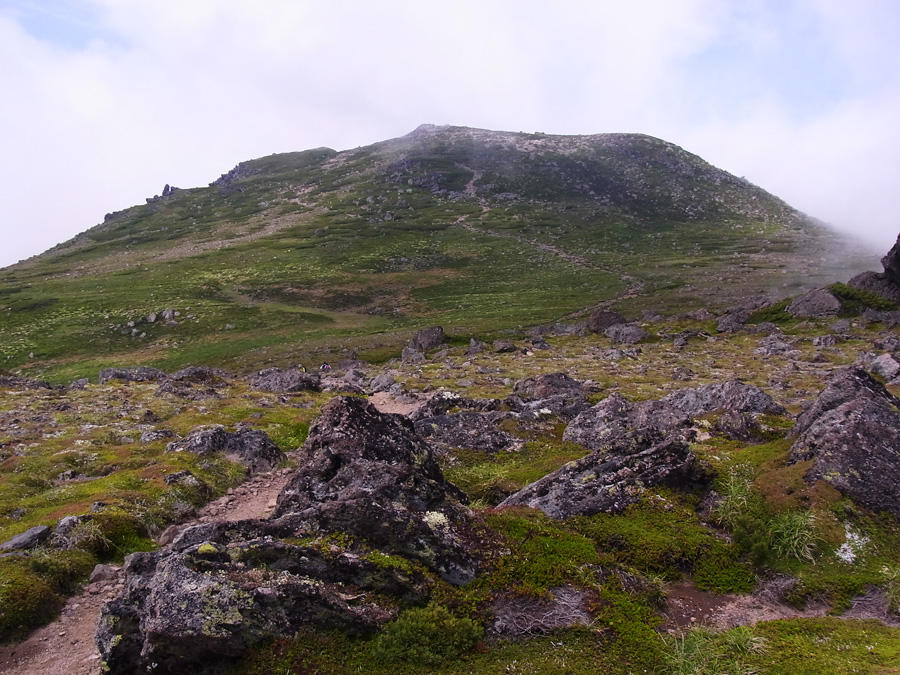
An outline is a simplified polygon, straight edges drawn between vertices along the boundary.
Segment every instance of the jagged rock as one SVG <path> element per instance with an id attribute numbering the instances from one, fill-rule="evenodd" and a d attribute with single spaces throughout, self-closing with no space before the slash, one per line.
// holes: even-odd
<path id="1" fill-rule="evenodd" d="M 157 387 L 155 394 L 157 396 L 168 394 L 195 401 L 215 399 L 220 399 L 225 396 L 213 387 L 205 386 L 195 386 L 191 381 L 182 381 L 167 379 Z"/>
<path id="2" fill-rule="evenodd" d="M 310 428 L 299 469 L 278 497 L 275 516 L 296 513 L 317 530 L 344 532 L 422 561 L 452 583 L 466 583 L 474 577 L 474 563 L 456 537 L 455 528 L 468 519 L 468 511 L 459 503 L 467 501 L 464 493 L 445 480 L 428 444 L 416 434 L 412 422 L 399 415 L 382 414 L 364 399 L 353 397 L 337 397 L 323 407 L 321 415 Z"/>
<path id="3" fill-rule="evenodd" d="M 747 443 L 757 443 L 765 440 L 765 433 L 758 420 L 752 415 L 735 411 L 727 410 L 715 420 L 713 427 L 716 431 L 730 439 Z"/>
<path id="4" fill-rule="evenodd" d="M 495 353 L 510 353 L 518 351 L 518 348 L 512 340 L 508 339 L 498 339 L 493 342 L 492 348 Z"/>
<path id="5" fill-rule="evenodd" d="M 881 261 L 884 269 L 884 273 L 864 272 L 853 278 L 848 282 L 851 286 L 872 292 L 886 299 L 896 302 L 900 302 L 900 235 L 897 241 Z"/>
<path id="6" fill-rule="evenodd" d="M 503 402 L 498 399 L 472 399 L 461 396 L 454 392 L 442 391 L 436 393 L 407 415 L 413 422 L 435 416 L 444 415 L 454 409 L 481 412 L 494 411 L 499 409 Z"/>
<path id="7" fill-rule="evenodd" d="M 890 353 L 885 353 L 873 360 L 869 366 L 869 371 L 874 374 L 890 380 L 897 376 L 900 371 L 900 364 Z"/>
<path id="8" fill-rule="evenodd" d="M 321 629 L 339 629 L 353 633 L 370 632 L 396 615 L 394 607 L 377 605 L 368 596 L 397 598 L 390 601 L 421 602 L 425 594 L 423 576 L 364 559 L 365 551 L 324 552 L 318 547 L 285 542 L 311 534 L 292 519 L 276 521 L 244 521 L 189 528 L 167 551 L 131 554 L 125 560 L 126 589 L 120 597 L 103 605 L 96 640 L 109 675 L 129 675 L 150 670 L 173 675 L 199 667 L 219 665 L 241 655 L 250 646 L 293 635 L 306 623 Z"/>
<path id="9" fill-rule="evenodd" d="M 892 352 L 900 349 L 900 337 L 892 333 L 889 333 L 875 340 L 874 345 L 877 349 Z"/>
<path id="10" fill-rule="evenodd" d="M 221 452 L 229 459 L 241 463 L 252 473 L 262 473 L 270 471 L 284 459 L 284 454 L 271 440 L 266 433 L 260 430 L 242 428 L 233 433 L 226 432 L 221 425 L 200 427 L 192 431 L 182 439 L 168 443 L 165 452 L 192 452 L 199 455 L 203 455 Z"/>
<path id="11" fill-rule="evenodd" d="M 599 308 L 592 312 L 587 323 L 587 329 L 593 333 L 601 333 L 612 326 L 626 323 L 625 317 L 617 312 L 610 310 Z"/>
<path id="12" fill-rule="evenodd" d="M 20 534 L 15 536 L 0 544 L 0 551 L 11 551 L 28 550 L 36 547 L 48 539 L 51 533 L 51 529 L 47 526 L 37 526 L 31 528 Z"/>
<path id="13" fill-rule="evenodd" d="M 751 314 L 750 310 L 741 309 L 728 312 L 717 319 L 716 327 L 718 332 L 730 333 L 739 332 L 746 326 Z"/>
<path id="14" fill-rule="evenodd" d="M 592 450 L 617 448 L 623 443 L 628 444 L 632 442 L 629 433 L 651 430 L 659 434 L 690 426 L 691 420 L 689 416 L 672 405 L 659 401 L 647 401 L 632 403 L 620 394 L 614 393 L 591 408 L 581 413 L 568 424 L 563 435 L 563 440 L 580 444 Z"/>
<path id="15" fill-rule="evenodd" d="M 426 359 L 424 352 L 410 347 L 404 347 L 401 354 L 401 360 L 405 363 L 415 364 L 424 362 Z"/>
<path id="16" fill-rule="evenodd" d="M 810 291 L 794 299 L 785 310 L 794 317 L 824 318 L 837 315 L 841 308 L 841 302 L 830 290 L 822 288 Z"/>
<path id="17" fill-rule="evenodd" d="M 389 390 L 396 382 L 396 381 L 392 375 L 386 373 L 382 373 L 373 378 L 369 385 L 369 389 L 371 393 L 376 393 Z"/>
<path id="18" fill-rule="evenodd" d="M 160 380 L 165 378 L 166 374 L 162 371 L 158 369 L 144 366 L 139 367 L 127 368 L 109 368 L 99 371 L 98 380 L 100 384 L 104 384 L 109 381 L 114 380 L 119 380 L 133 382 L 143 382 Z"/>
<path id="19" fill-rule="evenodd" d="M 536 411 L 544 409 L 568 419 L 572 419 L 589 407 L 586 394 L 581 383 L 562 373 L 553 373 L 516 381 L 513 390 L 514 395 L 505 400 L 512 409 L 518 411 Z"/>
<path id="20" fill-rule="evenodd" d="M 530 342 L 533 349 L 542 350 L 549 350 L 552 348 L 550 344 L 546 342 L 546 340 L 540 337 L 531 338 Z"/>
<path id="21" fill-rule="evenodd" d="M 270 368 L 260 371 L 250 379 L 250 387 L 257 390 L 278 393 L 288 393 L 308 391 L 319 392 L 321 387 L 318 375 L 306 372 L 300 369 L 291 369 L 285 370 L 278 368 Z"/>
<path id="22" fill-rule="evenodd" d="M 812 342 L 813 346 L 818 347 L 831 347 L 836 345 L 840 339 L 839 336 L 831 335 L 825 335 L 823 336 L 817 336 L 813 338 Z"/>
<path id="23" fill-rule="evenodd" d="M 665 439 L 657 432 L 649 432 L 641 437 L 632 437 L 634 444 L 623 452 L 599 451 L 564 466 L 504 500 L 498 507 L 525 506 L 539 509 L 552 518 L 559 519 L 579 515 L 590 515 L 602 512 L 619 513 L 646 494 L 646 488 L 655 486 L 686 487 L 701 477 L 695 469 L 695 458 L 685 440 L 679 437 Z"/>
<path id="24" fill-rule="evenodd" d="M 823 480 L 857 502 L 874 511 L 886 511 L 900 517 L 900 419 L 896 408 L 889 404 L 884 396 L 869 398 L 863 395 L 826 410 L 820 415 L 811 420 L 791 448 L 791 463 L 813 459 L 813 465 L 805 476 L 807 481 Z"/>
<path id="25" fill-rule="evenodd" d="M 861 316 L 868 321 L 881 323 L 888 328 L 894 328 L 900 325 L 900 311 L 879 311 L 868 308 L 863 311 Z M 898 295 L 900 295 L 900 287 L 898 287 Z"/>
<path id="26" fill-rule="evenodd" d="M 714 411 L 723 410 L 749 414 L 768 414 L 781 415 L 786 414 L 786 410 L 761 389 L 755 386 L 733 380 L 728 382 L 710 384 L 676 391 L 662 398 L 660 402 L 670 405 L 690 416 L 700 416 Z"/>
<path id="27" fill-rule="evenodd" d="M 794 429 L 794 433 L 803 434 L 811 425 L 814 421 L 821 417 L 827 412 L 857 398 L 863 398 L 875 400 L 881 400 L 889 406 L 900 407 L 900 401 L 883 387 L 879 382 L 863 370 L 853 367 L 846 367 L 835 371 L 826 387 L 806 410 L 798 416 Z"/>
<path id="28" fill-rule="evenodd" d="M 491 453 L 507 450 L 521 445 L 522 441 L 516 437 L 497 428 L 498 415 L 490 413 L 467 412 L 439 415 L 421 419 L 415 423 L 415 431 L 435 449 L 469 449 Z"/>
<path id="29" fill-rule="evenodd" d="M 474 355 L 482 352 L 487 349 L 487 345 L 483 342 L 471 337 L 469 345 L 466 350 L 466 355 Z"/>
<path id="30" fill-rule="evenodd" d="M 79 378 L 70 383 L 68 388 L 71 390 L 82 390 L 86 388 L 90 384 L 90 380 L 87 378 Z"/>
<path id="31" fill-rule="evenodd" d="M 604 331 L 604 335 L 608 338 L 615 344 L 635 344 L 650 337 L 649 334 L 637 324 L 632 323 L 630 324 L 618 324 L 611 326 Z"/>
<path id="32" fill-rule="evenodd" d="M 410 348 L 423 353 L 436 348 L 443 344 L 445 339 L 443 327 L 439 326 L 428 327 L 417 332 L 407 345 Z"/>

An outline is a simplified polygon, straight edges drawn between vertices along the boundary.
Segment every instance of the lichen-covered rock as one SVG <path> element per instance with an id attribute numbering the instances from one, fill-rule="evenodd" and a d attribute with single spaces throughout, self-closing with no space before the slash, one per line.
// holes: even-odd
<path id="1" fill-rule="evenodd" d="M 133 382 L 143 382 L 160 380 L 165 378 L 166 374 L 162 371 L 158 369 L 144 366 L 139 367 L 125 368 L 109 368 L 103 369 L 99 372 L 98 379 L 99 383 L 103 384 L 112 380 L 119 380 Z"/>
<path id="2" fill-rule="evenodd" d="M 631 432 L 650 430 L 661 433 L 670 431 L 691 425 L 690 416 L 672 405 L 659 401 L 647 401 L 632 403 L 620 394 L 614 393 L 591 408 L 581 413 L 568 424 L 563 435 L 563 440 L 580 444 L 592 450 L 616 448 Z"/>
<path id="3" fill-rule="evenodd" d="M 794 429 L 794 433 L 801 435 L 818 419 L 827 412 L 836 408 L 845 403 L 858 398 L 881 400 L 891 406 L 900 407 L 900 400 L 887 391 L 882 385 L 864 370 L 853 367 L 847 367 L 835 371 L 826 387 L 806 410 L 798 416 Z"/>
<path id="4" fill-rule="evenodd" d="M 890 380 L 897 376 L 900 371 L 900 363 L 896 360 L 892 354 L 886 353 L 878 357 L 869 364 L 869 371 L 876 375 L 884 378 Z"/>
<path id="5" fill-rule="evenodd" d="M 626 324 L 616 324 L 611 326 L 604 330 L 603 334 L 615 344 L 635 344 L 649 338 L 649 334 L 637 324 L 632 323 Z"/>
<path id="6" fill-rule="evenodd" d="M 261 371 L 250 379 L 250 387 L 257 390 L 278 393 L 289 393 L 307 391 L 320 391 L 320 384 L 319 377 L 315 374 L 309 373 L 298 368 L 285 370 L 278 368 L 270 368 Z"/>
<path id="7" fill-rule="evenodd" d="M 659 432 L 648 430 L 643 436 L 631 435 L 634 445 L 623 452 L 597 451 L 577 461 L 570 462 L 554 472 L 527 486 L 502 502 L 498 507 L 525 506 L 539 509 L 552 518 L 559 519 L 577 515 L 590 515 L 602 512 L 619 514 L 628 506 L 640 500 L 646 493 L 646 488 L 655 486 L 690 487 L 700 476 L 695 467 L 695 458 L 684 439 L 675 435 L 665 439 Z"/>
<path id="8" fill-rule="evenodd" d="M 443 327 L 439 326 L 435 326 L 419 330 L 410 341 L 407 346 L 412 349 L 423 353 L 436 348 L 443 344 L 445 339 Z"/>
<path id="9" fill-rule="evenodd" d="M 497 339 L 492 344 L 492 348 L 495 353 L 511 353 L 515 352 L 519 349 L 513 341 L 509 339 Z"/>
<path id="10" fill-rule="evenodd" d="M 793 316 L 798 317 L 823 318 L 837 315 L 841 308 L 841 302 L 830 290 L 822 288 L 810 291 L 794 299 L 785 310 Z"/>
<path id="11" fill-rule="evenodd" d="M 190 528 L 170 549 L 154 553 L 136 553 L 127 557 L 125 567 L 127 584 L 122 596 L 104 605 L 95 637 L 109 675 L 131 675 L 136 672 L 181 673 L 204 664 L 213 665 L 241 655 L 246 648 L 272 639 L 294 635 L 303 624 L 367 633 L 391 618 L 396 610 L 389 606 L 383 607 L 365 598 L 371 593 L 397 598 L 388 603 L 419 601 L 426 595 L 423 575 L 388 563 L 388 556 L 352 549 L 334 550 L 318 546 L 289 543 L 310 534 L 290 519 L 275 521 L 243 521 Z"/>
<path id="12" fill-rule="evenodd" d="M 496 427 L 497 422 L 505 416 L 497 413 L 485 413 L 464 411 L 453 414 L 445 414 L 425 418 L 415 422 L 416 432 L 434 448 L 439 450 L 460 449 L 471 449 L 483 452 L 493 453 L 518 447 L 522 444 L 522 440 Z"/>
<path id="13" fill-rule="evenodd" d="M 674 407 L 691 416 L 699 416 L 719 410 L 724 410 L 741 413 L 756 414 L 762 413 L 779 415 L 786 414 L 786 410 L 759 387 L 743 383 L 735 380 L 712 384 L 675 391 L 659 400 Z"/>
<path id="14" fill-rule="evenodd" d="M 48 382 L 31 378 L 22 377 L 7 375 L 0 375 L 0 389 L 9 390 L 22 390 L 45 389 L 52 389 L 52 385 Z"/>
<path id="15" fill-rule="evenodd" d="M 204 366 L 190 366 L 169 375 L 168 379 L 181 382 L 188 382 L 210 386 L 215 386 L 226 385 L 231 377 L 226 371 L 216 368 Z"/>
<path id="16" fill-rule="evenodd" d="M 201 455 L 222 452 L 228 459 L 241 463 L 252 473 L 264 473 L 270 471 L 284 459 L 284 455 L 264 431 L 240 427 L 235 433 L 229 433 L 220 425 L 196 428 L 184 438 L 168 443 L 165 452 L 191 452 Z"/>
<path id="17" fill-rule="evenodd" d="M 346 533 L 421 561 L 452 583 L 466 583 L 474 577 L 475 563 L 458 539 L 456 528 L 467 523 L 469 512 L 460 503 L 467 501 L 464 493 L 445 480 L 428 444 L 416 434 L 412 422 L 403 416 L 381 413 L 364 399 L 353 397 L 337 397 L 323 407 L 320 417 L 311 425 L 309 435 L 302 449 L 300 467 L 278 497 L 275 515 L 296 514 L 317 531 Z"/>
<path id="18" fill-rule="evenodd" d="M 874 511 L 887 511 L 900 517 L 900 420 L 897 409 L 888 403 L 885 397 L 870 398 L 861 396 L 829 409 L 809 423 L 791 448 L 791 462 L 813 459 L 813 465 L 804 478 L 809 481 L 822 480 L 832 485 L 845 495 Z"/>

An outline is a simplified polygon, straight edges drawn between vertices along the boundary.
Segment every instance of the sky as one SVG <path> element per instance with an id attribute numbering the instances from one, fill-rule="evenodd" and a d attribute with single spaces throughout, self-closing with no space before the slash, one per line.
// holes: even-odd
<path id="1" fill-rule="evenodd" d="M 443 3 L 407 0 L 0 0 L 0 267 L 35 255 L 103 221 L 104 214 L 144 202 L 168 184 L 184 188 L 205 186 L 239 162 L 267 155 L 324 146 L 344 150 L 404 135 L 424 123 L 555 134 L 646 133 L 677 144 L 735 175 L 743 176 L 805 212 L 886 252 L 900 231 L 897 201 L 900 169 L 900 0 L 467 0 Z"/>

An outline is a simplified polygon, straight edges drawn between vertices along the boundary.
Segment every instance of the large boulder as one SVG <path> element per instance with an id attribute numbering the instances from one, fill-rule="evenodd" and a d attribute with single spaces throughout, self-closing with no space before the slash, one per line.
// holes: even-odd
<path id="1" fill-rule="evenodd" d="M 689 415 L 669 404 L 661 401 L 647 401 L 632 403 L 619 393 L 613 393 L 607 398 L 575 417 L 567 426 L 563 435 L 563 440 L 580 444 L 592 450 L 612 449 L 631 442 L 631 435 L 635 432 L 648 432 L 665 433 L 681 428 L 690 426 L 692 422 Z"/>
<path id="2" fill-rule="evenodd" d="M 0 551 L 7 551 L 28 550 L 36 547 L 48 539 L 51 533 L 49 526 L 36 526 L 0 544 Z"/>
<path id="3" fill-rule="evenodd" d="M 883 273 L 870 272 L 864 272 L 851 279 L 848 283 L 853 287 L 872 292 L 886 299 L 900 303 L 900 235 L 891 249 L 881 260 L 884 269 Z"/>
<path id="4" fill-rule="evenodd" d="M 721 410 L 749 414 L 770 414 L 781 415 L 787 412 L 784 408 L 758 387 L 735 380 L 712 384 L 675 391 L 659 400 L 674 407 L 691 416 L 698 416 Z"/>
<path id="5" fill-rule="evenodd" d="M 630 323 L 626 324 L 617 324 L 610 326 L 602 333 L 615 344 L 635 344 L 649 338 L 649 334 L 639 325 L 635 323 Z"/>
<path id="6" fill-rule="evenodd" d="M 520 439 L 500 429 L 495 424 L 506 415 L 500 413 L 487 413 L 463 411 L 453 414 L 446 414 L 429 417 L 415 422 L 416 432 L 436 450 L 444 452 L 453 449 L 469 449 L 491 453 L 515 448 L 523 444 Z"/>
<path id="7" fill-rule="evenodd" d="M 407 346 L 411 349 L 423 353 L 441 346 L 444 342 L 445 337 L 443 328 L 440 326 L 435 326 L 419 330 L 409 342 Z"/>
<path id="8" fill-rule="evenodd" d="M 786 312 L 796 317 L 821 318 L 836 316 L 841 308 L 841 302 L 830 290 L 823 288 L 810 291 L 794 299 L 786 308 Z"/>
<path id="9" fill-rule="evenodd" d="M 235 433 L 229 433 L 220 425 L 196 428 L 183 438 L 170 442 L 166 448 L 165 452 L 189 452 L 204 455 L 221 452 L 228 459 L 241 463 L 252 473 L 264 473 L 270 471 L 284 459 L 284 454 L 264 431 L 247 428 L 239 428 Z"/>
<path id="10" fill-rule="evenodd" d="M 559 519 L 577 515 L 590 515 L 602 512 L 619 513 L 646 495 L 646 488 L 657 486 L 688 487 L 701 477 L 695 468 L 695 458 L 685 440 L 677 435 L 665 439 L 661 433 L 649 430 L 640 437 L 632 436 L 635 443 L 624 452 L 597 451 L 579 460 L 567 464 L 504 500 L 498 507 L 525 506 L 539 509 L 552 518 Z"/>
<path id="11" fill-rule="evenodd" d="M 598 308 L 593 311 L 588 320 L 587 325 L 587 329 L 593 333 L 601 333 L 612 326 L 626 323 L 625 317 L 619 313 L 614 311 L 602 308 Z"/>
<path id="12" fill-rule="evenodd" d="M 874 511 L 888 511 L 900 517 L 900 401 L 866 372 L 857 368 L 845 368 L 836 372 L 829 383 L 812 404 L 798 419 L 795 429 L 797 436 L 790 453 L 790 463 L 813 460 L 805 477 L 807 481 L 824 480 L 846 495 Z"/>
<path id="13" fill-rule="evenodd" d="M 420 560 L 452 583 L 466 583 L 474 577 L 474 562 L 460 542 L 457 529 L 467 524 L 470 512 L 460 504 L 467 501 L 465 494 L 445 479 L 429 445 L 417 435 L 412 423 L 404 416 L 381 413 L 363 398 L 337 397 L 323 407 L 321 415 L 312 425 L 300 459 L 300 467 L 278 497 L 275 515 L 296 514 L 318 531 L 343 533 Z"/>
<path id="14" fill-rule="evenodd" d="M 276 393 L 290 393 L 306 391 L 320 392 L 321 387 L 318 375 L 310 373 L 298 368 L 284 370 L 279 368 L 269 368 L 259 372 L 250 379 L 250 387 L 257 390 Z"/>
<path id="15" fill-rule="evenodd" d="M 311 533 L 290 517 L 282 520 L 215 523 L 188 528 L 168 549 L 152 553 L 135 553 L 127 557 L 124 569 L 127 583 L 122 595 L 104 605 L 95 637 L 109 675 L 127 675 L 148 671 L 171 674 L 198 671 L 202 666 L 215 668 L 257 644 L 293 635 L 304 625 L 345 630 L 353 633 L 370 632 L 395 615 L 397 601 L 422 602 L 427 592 L 422 574 L 389 565 L 365 550 L 315 543 L 306 545 L 297 543 L 300 538 L 311 539 Z"/>
<path id="16" fill-rule="evenodd" d="M 543 410 L 570 420 L 589 408 L 586 393 L 582 384 L 561 372 L 542 375 L 517 381 L 514 385 L 512 396 L 506 399 L 506 403 L 514 410 L 520 412 L 534 412 Z"/>

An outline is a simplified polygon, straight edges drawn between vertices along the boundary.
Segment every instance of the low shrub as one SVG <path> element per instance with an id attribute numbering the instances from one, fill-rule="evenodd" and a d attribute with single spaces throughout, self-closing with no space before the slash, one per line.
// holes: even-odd
<path id="1" fill-rule="evenodd" d="M 387 625 L 383 633 L 376 638 L 372 646 L 375 657 L 382 662 L 402 661 L 429 666 L 436 666 L 446 661 L 456 659 L 463 653 L 473 648 L 483 636 L 483 628 L 471 619 L 456 617 L 442 606 L 433 604 L 423 608 L 415 608 L 405 611 L 395 620 Z"/>
<path id="2" fill-rule="evenodd" d="M 62 599 L 53 590 L 50 583 L 34 572 L 30 567 L 28 561 L 20 558 L 0 559 L 0 640 L 7 640 L 19 638 L 30 629 L 48 622 L 57 614 L 62 605 Z"/>

